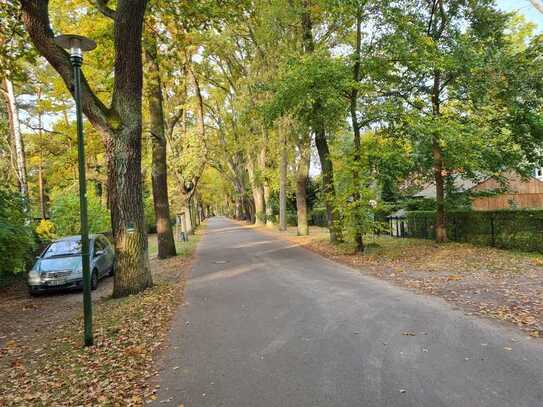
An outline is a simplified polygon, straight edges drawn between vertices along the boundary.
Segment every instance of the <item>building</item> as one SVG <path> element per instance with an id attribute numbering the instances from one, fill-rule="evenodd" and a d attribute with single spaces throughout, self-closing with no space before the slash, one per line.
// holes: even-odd
<path id="1" fill-rule="evenodd" d="M 487 211 L 509 209 L 543 209 L 543 169 L 536 169 L 533 176 L 525 179 L 513 172 L 509 172 L 504 175 L 507 185 L 504 187 L 496 178 L 488 178 L 478 182 L 466 179 L 459 176 L 454 179 L 455 190 L 460 193 L 465 192 L 471 194 L 472 210 Z M 435 199 L 436 195 L 436 189 L 434 183 L 428 185 L 421 191 L 413 196 L 421 198 L 430 198 Z M 485 192 L 490 193 L 485 195 Z"/>

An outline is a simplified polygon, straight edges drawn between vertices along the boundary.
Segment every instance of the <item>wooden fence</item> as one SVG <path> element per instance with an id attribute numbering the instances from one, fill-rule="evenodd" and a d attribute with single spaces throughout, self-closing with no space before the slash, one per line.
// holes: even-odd
<path id="1" fill-rule="evenodd" d="M 473 210 L 480 211 L 491 211 L 503 209 L 543 209 L 543 193 L 516 193 L 512 194 L 504 194 L 488 197 L 481 197 L 473 198 L 472 205 Z"/>

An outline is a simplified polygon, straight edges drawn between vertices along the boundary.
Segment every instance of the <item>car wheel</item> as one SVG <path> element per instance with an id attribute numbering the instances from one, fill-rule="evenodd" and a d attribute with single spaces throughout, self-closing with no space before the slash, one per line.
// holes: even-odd
<path id="1" fill-rule="evenodd" d="M 91 290 L 96 290 L 98 286 L 98 275 L 97 270 L 93 270 L 92 274 L 91 275 Z"/>

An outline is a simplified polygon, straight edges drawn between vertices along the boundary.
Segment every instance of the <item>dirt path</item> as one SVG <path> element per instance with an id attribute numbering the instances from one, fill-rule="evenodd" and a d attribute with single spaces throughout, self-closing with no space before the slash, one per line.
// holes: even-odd
<path id="1" fill-rule="evenodd" d="M 24 342 L 30 340 L 51 327 L 60 325 L 72 319 L 82 312 L 82 291 L 66 291 L 46 293 L 38 296 L 30 296 L 25 283 L 22 281 L 6 289 L 0 290 L 0 349 L 9 341 Z M 155 259 L 150 260 L 154 281 L 175 281 L 181 272 L 179 265 L 180 257 L 162 261 Z M 93 303 L 99 302 L 111 296 L 113 287 L 113 277 L 107 277 L 99 281 L 98 289 L 92 292 Z"/>
<path id="2" fill-rule="evenodd" d="M 50 326 L 60 324 L 76 316 L 82 310 L 82 291 L 70 291 L 47 293 L 37 296 L 30 296 L 24 282 L 20 282 L 6 290 L 0 291 L 0 348 L 8 341 L 12 340 L 21 341 L 26 341 L 36 334 Z M 114 278 L 108 277 L 101 280 L 97 289 L 92 292 L 93 302 L 99 301 L 103 298 L 111 296 Z"/>

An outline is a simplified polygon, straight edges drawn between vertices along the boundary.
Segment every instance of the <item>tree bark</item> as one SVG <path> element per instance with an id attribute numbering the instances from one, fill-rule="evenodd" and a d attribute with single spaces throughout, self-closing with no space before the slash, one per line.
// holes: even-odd
<path id="1" fill-rule="evenodd" d="M 21 196 L 23 200 L 25 210 L 28 215 L 29 209 L 29 196 L 25 153 L 24 144 L 20 128 L 19 118 L 13 85 L 9 79 L 5 78 L 4 81 L 5 95 L 5 99 L 8 116 L 9 127 L 15 150 L 16 172 Z"/>
<path id="2" fill-rule="evenodd" d="M 150 118 L 149 128 L 152 146 L 152 186 L 158 246 L 158 259 L 165 259 L 176 255 L 176 251 L 170 214 L 167 177 L 167 148 L 166 143 L 162 88 L 156 39 L 152 33 L 147 32 L 145 36 L 145 62 L 147 75 L 145 84 Z"/>
<path id="3" fill-rule="evenodd" d="M 286 206 L 286 199 L 287 177 L 288 161 L 287 142 L 286 131 L 281 129 L 282 134 L 281 135 L 281 151 L 280 172 L 279 189 L 280 187 L 279 196 L 279 231 L 287 231 Z"/>
<path id="4" fill-rule="evenodd" d="M 41 107 L 38 111 L 38 121 L 39 149 L 38 177 L 39 200 L 40 206 L 40 216 L 42 220 L 45 220 L 47 216 L 47 208 L 45 188 L 45 180 L 43 166 L 43 125 L 42 112 Z M 38 104 L 42 103 L 41 102 L 41 89 L 38 89 L 37 98 L 38 96 Z"/>
<path id="5" fill-rule="evenodd" d="M 82 75 L 81 104 L 83 112 L 97 130 L 103 135 L 108 165 L 108 195 L 116 257 L 113 296 L 120 297 L 139 292 L 152 285 L 152 279 L 149 266 L 147 240 L 144 218 L 141 169 L 142 95 L 142 38 L 143 20 L 147 2 L 143 0 L 117 0 L 117 9 L 109 16 L 114 18 L 114 43 L 115 49 L 114 82 L 111 107 L 107 108 L 90 88 L 84 75 Z M 48 0 L 20 0 L 24 26 L 38 52 L 45 57 L 62 78 L 73 96 L 73 72 L 68 53 L 55 44 L 53 31 L 50 26 Z"/>
<path id="6" fill-rule="evenodd" d="M 273 212 L 271 204 L 271 189 L 268 184 L 266 180 L 263 186 L 264 192 L 265 215 L 266 221 L 266 225 L 271 226 L 273 225 L 272 219 L 273 217 Z"/>
<path id="7" fill-rule="evenodd" d="M 113 296 L 120 297 L 140 292 L 152 285 L 152 278 L 149 266 L 147 237 L 145 221 L 142 189 L 141 160 L 142 110 L 142 32 L 146 1 L 138 1 L 118 0 L 115 18 L 115 78 L 112 108 L 121 120 L 121 128 L 115 128 L 113 140 L 108 143 L 112 148 L 106 148 L 108 158 L 109 194 L 113 231 L 116 248 L 116 269 Z"/>
<path id="8" fill-rule="evenodd" d="M 321 163 L 323 192 L 325 202 L 327 218 L 327 222 L 330 233 L 330 241 L 334 243 L 342 240 L 341 229 L 335 208 L 335 192 L 333 170 L 333 165 L 330 157 L 330 153 L 324 129 L 321 129 L 315 133 L 315 141 L 319 157 Z"/>
<path id="9" fill-rule="evenodd" d="M 432 150 L 434 162 L 434 176 L 436 188 L 436 209 L 435 232 L 435 238 L 437 243 L 445 242 L 447 241 L 446 222 L 446 217 L 444 203 L 444 187 L 443 164 L 443 153 L 436 137 L 434 137 Z"/>
<path id="10" fill-rule="evenodd" d="M 309 176 L 310 162 L 310 148 L 309 143 L 302 143 L 298 148 L 299 157 L 296 172 L 296 195 L 297 217 L 297 234 L 300 236 L 304 236 L 309 234 L 307 201 L 307 185 Z"/>
<path id="11" fill-rule="evenodd" d="M 354 188 L 353 192 L 354 214 L 354 239 L 357 252 L 364 252 L 364 246 L 362 224 L 360 217 L 361 196 L 359 189 L 362 185 L 360 174 L 361 166 L 361 143 L 360 126 L 357 115 L 358 109 L 358 89 L 355 85 L 350 96 L 350 109 L 353 132 L 353 136 L 354 154 L 353 159 L 354 163 L 353 170 L 353 182 Z M 353 68 L 353 77 L 356 86 L 361 80 L 361 62 L 362 24 L 362 10 L 358 9 L 357 13 L 356 24 L 355 62 Z"/>
<path id="12" fill-rule="evenodd" d="M 254 203 L 255 214 L 255 218 L 254 223 L 257 225 L 261 225 L 265 224 L 265 211 L 264 190 L 260 180 L 256 172 L 254 160 L 252 157 L 247 157 L 247 168 L 249 176 Z"/>
<path id="13" fill-rule="evenodd" d="M 444 189 L 444 178 L 443 174 L 444 170 L 443 152 L 439 142 L 439 137 L 435 133 L 432 137 L 432 149 L 434 172 L 434 176 L 436 188 L 436 205 L 435 234 L 435 238 L 438 243 L 446 242 L 448 239 L 446 229 L 446 218 L 444 200 L 445 200 Z M 436 70 L 434 73 L 434 80 L 431 97 L 434 116 L 440 116 L 440 100 L 441 78 L 440 72 Z"/>

